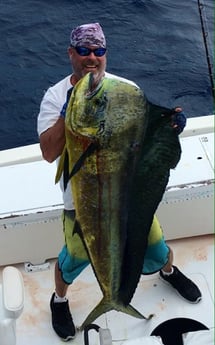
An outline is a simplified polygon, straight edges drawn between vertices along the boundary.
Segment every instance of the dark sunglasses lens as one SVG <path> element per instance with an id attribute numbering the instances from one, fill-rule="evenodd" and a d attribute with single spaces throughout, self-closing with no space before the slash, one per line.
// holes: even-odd
<path id="1" fill-rule="evenodd" d="M 101 57 L 102 56 L 105 54 L 106 50 L 105 48 L 98 48 L 93 51 L 95 56 Z"/>
<path id="2" fill-rule="evenodd" d="M 75 48 L 77 52 L 80 56 L 86 56 L 90 54 L 90 52 L 91 52 L 89 48 L 83 47 L 77 47 Z"/>

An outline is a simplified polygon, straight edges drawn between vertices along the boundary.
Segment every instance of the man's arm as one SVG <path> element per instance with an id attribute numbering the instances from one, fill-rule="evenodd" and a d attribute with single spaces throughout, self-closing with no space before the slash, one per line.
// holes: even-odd
<path id="1" fill-rule="evenodd" d="M 65 144 L 65 121 L 63 117 L 59 117 L 59 118 L 55 124 L 40 135 L 40 146 L 42 153 L 44 159 L 50 163 L 54 161 L 62 152 Z"/>
<path id="2" fill-rule="evenodd" d="M 49 128 L 40 135 L 40 146 L 42 153 L 44 159 L 50 163 L 52 163 L 57 157 L 61 155 L 62 152 L 65 145 L 65 119 L 67 106 L 72 92 L 73 87 L 71 87 L 67 92 L 66 101 L 63 106 L 60 112 L 59 117 L 56 122 L 53 126 Z M 50 102 L 45 103 L 49 105 L 50 108 Z M 55 109 L 52 110 L 56 111 Z"/>

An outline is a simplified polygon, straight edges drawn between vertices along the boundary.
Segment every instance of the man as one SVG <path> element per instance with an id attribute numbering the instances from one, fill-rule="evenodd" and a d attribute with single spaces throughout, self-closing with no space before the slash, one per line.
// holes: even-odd
<path id="1" fill-rule="evenodd" d="M 108 77 L 121 79 L 125 82 L 135 85 L 132 81 L 112 75 L 105 72 L 106 64 L 106 41 L 101 26 L 97 23 L 82 25 L 77 27 L 71 32 L 70 43 L 68 50 L 69 58 L 71 62 L 73 73 L 62 80 L 47 91 L 41 103 L 40 112 L 38 118 L 38 132 L 40 139 L 40 144 L 43 156 L 48 162 L 52 162 L 60 156 L 63 150 L 65 143 L 64 121 L 67 103 L 72 91 L 72 87 L 85 75 L 89 72 L 93 72 L 96 78 L 104 75 Z M 70 185 L 69 183 L 66 190 L 63 194 L 64 204 L 63 221 L 65 240 L 65 244 L 59 255 L 55 268 L 55 280 L 56 288 L 51 298 L 50 305 L 52 316 L 52 324 L 55 331 L 59 337 L 66 341 L 75 337 L 75 328 L 69 308 L 69 304 L 66 295 L 68 287 L 79 274 L 89 263 L 88 258 L 82 243 L 78 235 L 73 233 L 74 220 L 75 214 Z M 148 246 L 144 260 L 143 274 L 151 274 L 159 271 L 160 277 L 173 286 L 182 297 L 192 303 L 198 303 L 201 299 L 201 293 L 196 285 L 179 271 L 178 268 L 172 265 L 173 259 L 173 254 L 171 249 L 166 245 L 158 220 L 154 217 L 148 240 Z M 181 108 L 176 108 L 175 113 L 172 118 L 172 125 L 179 134 L 185 126 L 186 120 Z"/>

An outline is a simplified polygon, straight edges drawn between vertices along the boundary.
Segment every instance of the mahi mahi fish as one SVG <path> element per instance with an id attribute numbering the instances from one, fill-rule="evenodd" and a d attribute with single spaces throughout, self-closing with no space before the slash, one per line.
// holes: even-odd
<path id="1" fill-rule="evenodd" d="M 161 200 L 168 182 L 170 169 L 175 167 L 180 159 L 181 151 L 178 135 L 170 125 L 172 110 L 159 107 L 148 102 L 143 92 L 135 85 L 113 78 L 103 77 L 94 88 L 94 75 L 89 73 L 78 82 L 74 88 L 67 109 L 65 123 L 66 145 L 60 161 L 56 177 L 56 183 L 63 172 L 65 188 L 69 180 L 71 185 L 76 212 L 76 227 L 85 247 L 94 272 L 104 297 L 83 322 L 81 329 L 95 320 L 102 314 L 111 310 L 121 311 L 135 317 L 149 319 L 152 315 L 145 317 L 130 304 L 141 275 L 144 261 L 144 256 L 147 246 L 147 240 L 154 214 Z"/>

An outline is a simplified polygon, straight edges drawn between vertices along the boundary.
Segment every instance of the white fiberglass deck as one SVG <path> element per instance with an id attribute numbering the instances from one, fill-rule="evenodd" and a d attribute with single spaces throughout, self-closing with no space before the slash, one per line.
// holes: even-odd
<path id="1" fill-rule="evenodd" d="M 112 311 L 95 320 L 96 324 L 103 328 L 109 328 L 112 334 L 113 344 L 122 344 L 123 340 L 128 339 L 133 339 L 149 335 L 155 327 L 166 320 L 177 317 L 187 317 L 198 321 L 204 324 L 209 328 L 214 328 L 214 244 L 213 235 L 206 235 L 206 236 L 170 241 L 169 242 L 174 251 L 175 257 L 175 264 L 192 279 L 197 283 L 203 294 L 203 300 L 198 304 L 194 305 L 187 302 L 177 295 L 174 289 L 159 279 L 157 274 L 142 277 L 132 301 L 132 304 L 145 315 L 152 313 L 156 314 L 150 321 L 140 320 L 118 312 Z M 50 268 L 44 271 L 32 272 L 29 273 L 25 272 L 23 264 L 16 265 L 23 274 L 25 286 L 25 307 L 23 313 L 17 321 L 17 345 L 53 345 L 62 344 L 62 342 L 54 333 L 51 326 L 49 304 L 49 300 L 54 288 L 53 271 L 55 260 L 50 260 Z M 68 295 L 75 324 L 79 327 L 87 315 L 101 298 L 101 293 L 94 275 L 89 267 L 81 274 L 69 289 Z M 78 332 L 76 339 L 71 342 L 75 345 L 84 345 L 83 333 Z M 99 341 L 97 333 L 91 331 L 90 336 L 90 345 L 98 345 Z"/>

